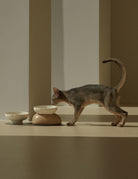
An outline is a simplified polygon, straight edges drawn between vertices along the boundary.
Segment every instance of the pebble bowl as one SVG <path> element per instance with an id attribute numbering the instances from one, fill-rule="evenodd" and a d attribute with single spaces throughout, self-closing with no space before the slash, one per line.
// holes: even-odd
<path id="1" fill-rule="evenodd" d="M 32 119 L 32 124 L 39 125 L 61 125 L 61 121 L 60 117 L 56 114 L 35 114 Z"/>
<path id="2" fill-rule="evenodd" d="M 5 113 L 6 120 L 7 119 L 11 120 L 13 124 L 17 124 L 18 125 L 23 124 L 23 120 L 27 119 L 29 115 L 29 113 L 27 112 L 9 112 Z"/>
<path id="3" fill-rule="evenodd" d="M 54 114 L 57 110 L 57 106 L 53 105 L 42 105 L 38 106 L 34 106 L 34 108 L 33 108 L 36 113 L 39 114 Z"/>

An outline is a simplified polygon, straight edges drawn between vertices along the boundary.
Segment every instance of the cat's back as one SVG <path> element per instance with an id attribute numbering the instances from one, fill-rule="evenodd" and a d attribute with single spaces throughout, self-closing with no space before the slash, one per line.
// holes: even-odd
<path id="1" fill-rule="evenodd" d="M 112 90 L 112 88 L 107 86 L 101 85 L 93 85 L 89 84 L 91 85 L 80 86 L 82 87 L 73 88 L 67 91 L 67 93 L 69 97 L 78 98 L 83 100 L 84 98 L 87 99 L 93 98 L 95 99 L 99 99 L 99 100 L 104 98 L 105 94 L 106 96 L 108 92 L 109 94 Z"/>
<path id="2" fill-rule="evenodd" d="M 95 93 L 104 92 L 108 90 L 108 91 L 112 89 L 112 88 L 107 86 L 94 84 L 88 84 L 90 85 L 86 85 L 79 87 L 73 88 L 69 90 L 68 89 L 68 93 L 75 93 L 84 92 L 85 94 L 90 92 L 91 94 L 91 92 Z"/>
<path id="3" fill-rule="evenodd" d="M 86 86 L 76 87 L 78 88 L 73 88 L 67 91 L 66 90 L 67 97 L 68 95 L 68 100 L 72 102 L 73 104 L 78 103 L 85 103 L 95 101 L 99 101 L 103 103 L 104 101 L 105 96 L 107 96 L 112 90 L 112 88 L 107 86 L 101 85 L 84 85 Z"/>

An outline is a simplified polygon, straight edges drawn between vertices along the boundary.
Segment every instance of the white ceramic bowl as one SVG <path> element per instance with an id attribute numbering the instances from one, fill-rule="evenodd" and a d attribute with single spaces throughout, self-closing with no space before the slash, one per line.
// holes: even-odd
<path id="1" fill-rule="evenodd" d="M 34 108 L 33 108 L 36 113 L 41 114 L 54 114 L 56 112 L 57 108 L 57 106 L 53 105 L 41 105 L 39 106 L 34 106 Z"/>
<path id="2" fill-rule="evenodd" d="M 7 112 L 6 114 L 5 112 L 5 117 L 10 120 L 11 120 L 13 124 L 22 124 L 22 121 L 28 118 L 29 114 L 28 112 Z"/>

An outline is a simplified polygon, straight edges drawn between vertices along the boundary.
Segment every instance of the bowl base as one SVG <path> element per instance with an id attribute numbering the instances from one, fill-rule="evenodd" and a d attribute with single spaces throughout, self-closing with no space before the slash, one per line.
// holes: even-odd
<path id="1" fill-rule="evenodd" d="M 12 124 L 17 125 L 22 125 L 23 123 L 23 121 L 22 120 L 18 121 L 20 120 L 12 120 Z"/>

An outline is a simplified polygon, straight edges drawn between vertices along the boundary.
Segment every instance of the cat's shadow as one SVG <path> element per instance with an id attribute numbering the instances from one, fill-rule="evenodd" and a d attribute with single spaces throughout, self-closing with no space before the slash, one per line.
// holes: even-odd
<path id="1" fill-rule="evenodd" d="M 79 125 L 82 126 L 94 126 L 92 127 L 96 126 L 94 127 L 101 127 L 99 126 L 104 127 L 118 127 L 116 126 L 111 126 L 111 124 L 109 123 L 106 124 L 105 122 L 104 124 L 99 122 L 100 123 L 96 122 L 98 123 L 82 123 L 82 125 L 80 121 Z M 29 123 L 25 123 L 22 125 L 18 125 L 21 126 L 50 126 L 48 127 L 53 126 L 63 126 L 63 127 L 68 125 L 62 123 L 61 125 L 35 125 L 30 122 L 31 123 L 27 122 Z M 129 123 L 130 122 L 126 123 L 124 127 L 127 128 L 138 128 L 138 124 L 134 123 L 133 125 L 133 123 L 129 124 Z M 10 125 L 12 126 L 15 125 L 9 122 L 7 122 L 6 125 Z M 74 127 L 78 125 L 77 123 L 73 126 L 67 126 L 70 127 Z"/>
<path id="2" fill-rule="evenodd" d="M 111 124 L 104 124 L 98 123 L 100 124 L 85 124 L 85 125 L 90 126 L 94 126 L 97 127 L 95 126 L 99 127 L 97 126 L 108 127 L 118 127 L 116 126 L 111 126 Z M 138 128 L 138 124 L 136 125 L 137 124 L 133 124 L 131 125 L 127 124 L 123 127 L 128 128 Z"/>
<path id="3" fill-rule="evenodd" d="M 100 124 L 96 124 L 92 123 L 94 124 L 87 124 L 89 123 L 85 124 L 85 125 L 90 126 L 103 126 L 108 127 L 112 125 L 109 124 L 104 124 L 98 123 Z"/>
<path id="4" fill-rule="evenodd" d="M 33 124 L 30 122 L 31 123 L 27 122 L 29 123 L 24 123 L 20 125 L 21 124 L 17 125 L 19 124 L 13 124 L 9 122 L 7 122 L 6 125 L 15 126 L 50 126 L 48 127 L 53 126 L 62 126 L 62 124 L 55 124 L 51 125 L 53 124 L 48 125 L 44 124 Z"/>

